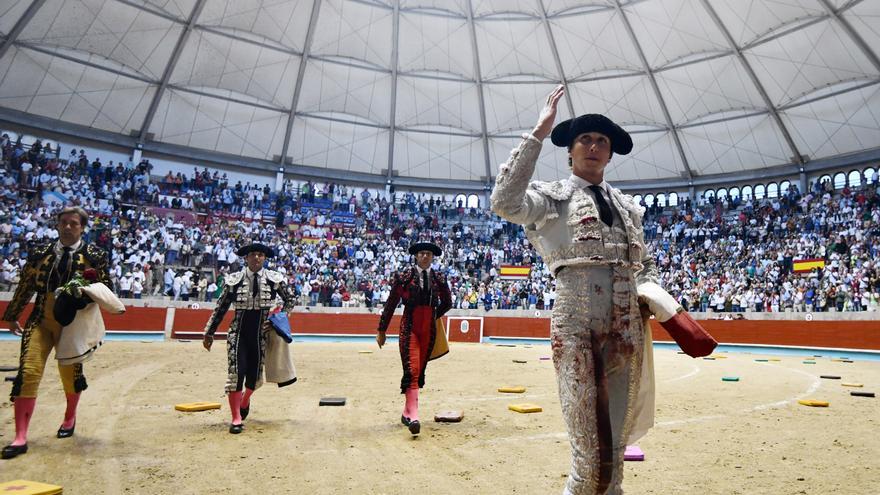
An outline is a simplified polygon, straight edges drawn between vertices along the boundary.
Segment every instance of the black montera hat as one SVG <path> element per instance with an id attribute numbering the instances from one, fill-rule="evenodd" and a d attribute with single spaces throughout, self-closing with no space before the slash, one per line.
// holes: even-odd
<path id="1" fill-rule="evenodd" d="M 607 117 L 600 114 L 587 114 L 564 121 L 555 126 L 551 134 L 551 142 L 558 147 L 569 147 L 577 136 L 587 132 L 598 132 L 607 136 L 611 142 L 612 152 L 622 155 L 628 154 L 633 149 L 633 143 L 629 134 L 622 128 Z"/>
<path id="2" fill-rule="evenodd" d="M 254 252 L 262 252 L 268 258 L 274 257 L 275 254 L 273 249 L 261 243 L 251 243 L 253 244 L 246 245 L 240 248 L 236 252 L 236 254 L 241 257 L 246 257 L 249 253 Z"/>
<path id="3" fill-rule="evenodd" d="M 410 254 L 414 255 L 421 251 L 430 251 L 436 256 L 442 256 L 442 249 L 437 245 L 431 242 L 418 242 L 411 245 L 409 249 Z"/>

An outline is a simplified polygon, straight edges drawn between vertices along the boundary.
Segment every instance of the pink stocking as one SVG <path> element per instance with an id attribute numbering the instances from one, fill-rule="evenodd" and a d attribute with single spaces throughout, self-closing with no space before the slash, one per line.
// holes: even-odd
<path id="1" fill-rule="evenodd" d="M 16 434 L 15 438 L 11 445 L 16 446 L 27 444 L 27 436 L 29 423 L 34 411 L 36 398 L 16 397 L 14 403 L 15 426 Z"/>
<path id="2" fill-rule="evenodd" d="M 419 388 L 410 388 L 405 391 L 406 400 L 404 412 L 404 415 L 412 421 L 416 421 L 419 420 L 418 405 Z"/>
<path id="3" fill-rule="evenodd" d="M 241 402 L 241 408 L 248 409 L 250 404 L 250 399 L 254 391 L 253 389 L 245 388 Z"/>
<path id="4" fill-rule="evenodd" d="M 242 401 L 242 391 L 237 391 L 228 393 L 228 400 L 230 408 L 232 415 L 232 425 L 238 425 L 242 424 L 242 420 L 240 410 L 241 405 Z"/>
<path id="5" fill-rule="evenodd" d="M 61 426 L 62 429 L 70 429 L 74 427 L 76 419 L 77 408 L 81 393 L 76 393 L 74 394 L 66 394 L 67 404 L 63 422 Z"/>

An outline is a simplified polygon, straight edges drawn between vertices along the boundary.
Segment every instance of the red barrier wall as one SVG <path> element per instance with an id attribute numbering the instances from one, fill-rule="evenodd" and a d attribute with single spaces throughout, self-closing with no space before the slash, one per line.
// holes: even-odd
<path id="1" fill-rule="evenodd" d="M 880 350 L 880 320 L 854 321 L 820 321 L 744 320 L 737 321 L 701 320 L 701 324 L 721 343 L 733 343 Z M 330 334 L 373 335 L 378 324 L 379 314 L 315 313 L 305 311 L 291 314 L 291 325 L 295 334 Z M 484 337 L 548 338 L 550 329 L 550 318 L 523 318 L 486 315 L 484 319 Z M 164 331 L 167 308 L 151 307 L 129 307 L 124 315 L 105 315 L 106 328 L 111 331 Z M 191 337 L 202 332 L 212 311 L 205 309 L 200 310 L 177 308 L 173 322 L 172 337 Z M 656 321 L 652 326 L 654 340 L 671 341 L 669 336 Z M 224 335 L 234 314 L 231 310 L 225 317 L 218 332 Z M 394 316 L 387 331 L 391 335 L 397 334 L 400 316 Z M 31 309 L 29 304 L 19 321 L 24 322 Z M 0 300 L 0 312 L 5 311 L 8 303 Z"/>
<path id="2" fill-rule="evenodd" d="M 102 311 L 106 329 L 112 331 L 164 332 L 166 313 L 166 308 L 127 307 L 126 312 L 120 315 L 115 315 Z M 29 303 L 19 317 L 20 324 L 24 325 L 33 308 L 33 303 Z M 0 314 L 4 313 L 8 305 L 8 301 L 0 301 Z"/>
<path id="3" fill-rule="evenodd" d="M 291 327 L 296 334 L 330 334 L 371 335 L 375 332 L 380 317 L 379 313 L 369 314 L 356 314 L 342 313 L 338 314 L 299 312 L 290 315 Z M 211 314 L 211 310 L 203 309 L 176 309 L 172 333 L 172 338 L 184 333 L 202 333 Z M 233 311 L 228 311 L 218 330 L 218 334 L 225 334 L 232 319 Z M 400 315 L 394 315 L 388 328 L 388 335 L 394 335 L 398 334 Z"/>

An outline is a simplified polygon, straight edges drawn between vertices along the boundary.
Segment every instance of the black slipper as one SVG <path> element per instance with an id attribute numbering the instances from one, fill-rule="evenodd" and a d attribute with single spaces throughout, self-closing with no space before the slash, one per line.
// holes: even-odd
<path id="1" fill-rule="evenodd" d="M 410 422 L 409 426 L 409 430 L 412 435 L 418 435 L 420 432 L 420 422 L 417 420 L 415 420 Z"/>
<path id="2" fill-rule="evenodd" d="M 11 459 L 28 451 L 28 444 L 24 444 L 19 446 L 8 445 L 3 448 L 0 454 L 0 458 L 5 459 Z"/>
<path id="3" fill-rule="evenodd" d="M 249 406 L 247 407 L 241 407 L 240 409 L 240 413 L 242 420 L 244 420 L 248 417 L 249 411 Z"/>
<path id="4" fill-rule="evenodd" d="M 68 438 L 73 436 L 74 435 L 75 427 L 75 422 L 74 424 L 71 428 L 67 429 L 60 427 L 57 432 L 56 436 L 60 439 L 61 438 Z"/>
<path id="5" fill-rule="evenodd" d="M 229 433 L 234 434 L 238 434 L 242 432 L 243 430 L 243 424 L 232 424 L 229 429 Z"/>
<path id="6" fill-rule="evenodd" d="M 404 426 L 410 426 L 411 420 L 403 415 L 401 415 L 401 421 Z"/>

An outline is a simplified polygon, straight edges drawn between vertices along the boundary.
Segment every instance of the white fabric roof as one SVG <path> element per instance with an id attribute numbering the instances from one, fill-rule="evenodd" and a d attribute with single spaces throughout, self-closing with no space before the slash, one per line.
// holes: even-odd
<path id="1" fill-rule="evenodd" d="M 532 128 L 545 95 L 562 80 L 567 88 L 559 119 L 583 113 L 604 113 L 632 132 L 636 148 L 630 156 L 614 156 L 606 176 L 612 181 L 677 180 L 757 170 L 873 149 L 880 145 L 880 2 L 874 0 L 92 0 L 6 0 L 0 4 L 0 107 L 138 139 L 282 164 L 282 154 L 294 165 L 386 176 L 455 180 L 488 183 L 524 131 Z M 547 142 L 534 177 L 549 180 L 567 176 L 566 154 Z"/>

